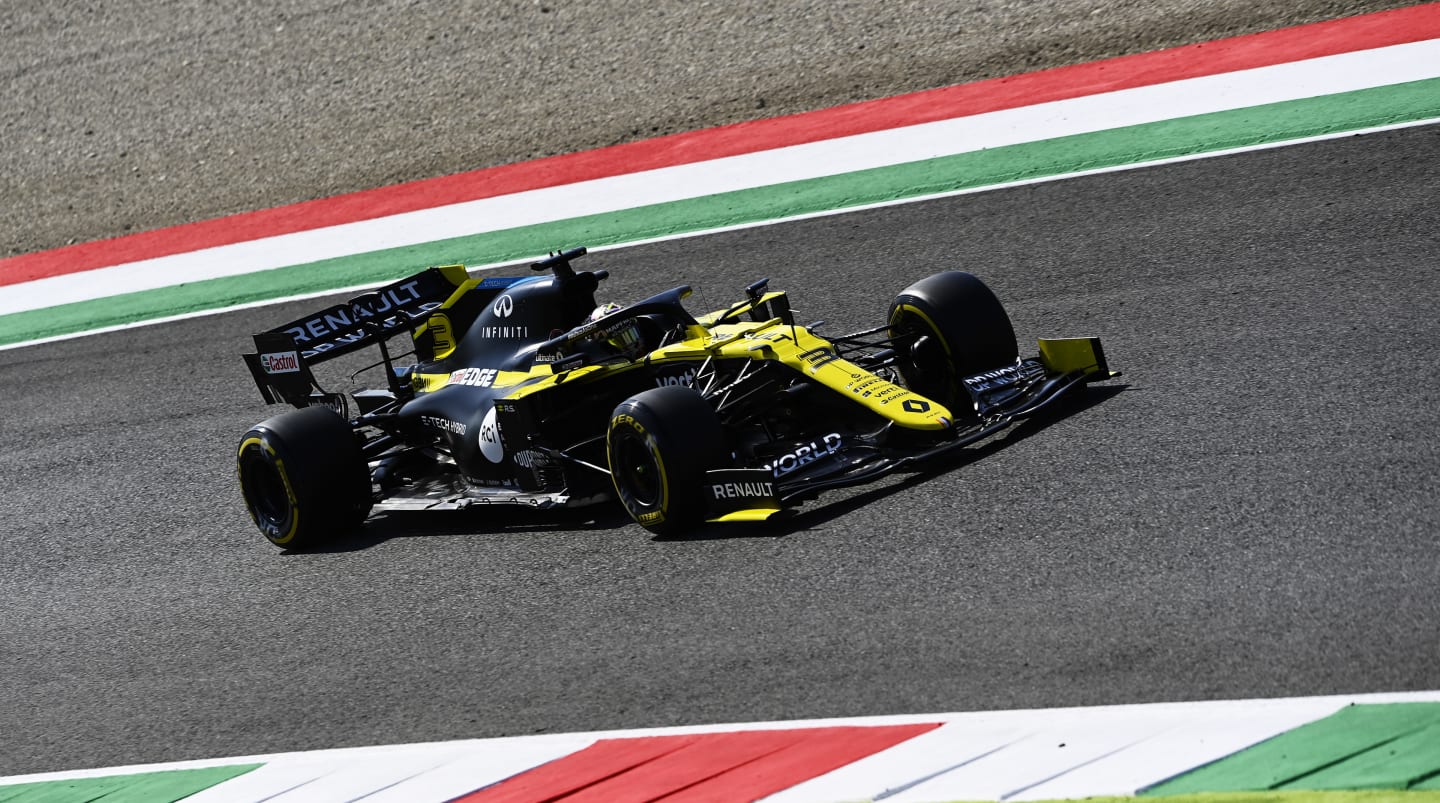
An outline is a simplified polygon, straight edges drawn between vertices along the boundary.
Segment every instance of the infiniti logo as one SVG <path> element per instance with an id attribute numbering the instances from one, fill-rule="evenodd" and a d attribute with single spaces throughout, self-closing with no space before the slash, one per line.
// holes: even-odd
<path id="1" fill-rule="evenodd" d="M 495 315 L 502 318 L 509 317 L 513 311 L 513 301 L 511 297 L 507 295 L 501 295 L 496 301 L 493 307 L 493 311 Z"/>

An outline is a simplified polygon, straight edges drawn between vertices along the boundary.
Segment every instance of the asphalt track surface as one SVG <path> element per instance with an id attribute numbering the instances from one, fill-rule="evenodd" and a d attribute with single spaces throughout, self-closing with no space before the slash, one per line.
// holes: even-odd
<path id="1" fill-rule="evenodd" d="M 250 332 L 320 305 L 311 301 L 0 352 L 4 546 L 0 630 L 0 773 L 380 743 L 708 722 L 1440 688 L 1440 389 L 1436 267 L 1440 129 L 1432 126 L 924 202 L 588 256 L 614 274 L 606 294 L 623 301 L 678 282 L 697 286 L 696 308 L 723 305 L 759 275 L 792 290 L 802 319 L 827 319 L 829 332 L 878 322 L 893 291 L 935 270 L 962 266 L 983 275 L 1007 303 L 1020 337 L 1098 333 L 1124 378 L 1053 420 L 1020 429 L 934 472 L 835 495 L 785 526 L 713 528 L 687 540 L 656 540 L 609 507 L 551 521 L 528 513 L 383 517 L 329 552 L 284 554 L 259 537 L 240 506 L 230 455 L 240 433 L 267 413 L 238 357 Z"/>
<path id="2" fill-rule="evenodd" d="M 960 265 L 984 275 L 1007 302 L 1021 336 L 1099 333 L 1126 378 L 1061 419 L 1018 431 L 935 474 L 837 495 L 786 527 L 715 530 L 689 541 L 655 541 L 610 509 L 549 522 L 521 514 L 389 517 L 329 553 L 284 555 L 259 538 L 240 507 L 230 456 L 237 436 L 266 413 L 237 357 L 251 331 L 321 304 L 317 301 L 0 352 L 0 717 L 0 774 L 372 743 L 759 719 L 1440 688 L 1440 509 L 1437 482 L 1437 132 L 1431 127 L 958 198 L 593 255 L 619 300 L 682 281 L 698 286 L 697 305 L 720 305 L 760 274 L 791 290 L 805 317 L 830 319 L 830 331 L 877 322 L 892 291 L 934 269 Z M 0 106 L 0 252 L 5 255 L 520 159 L 1413 3 L 1394 2 L 738 3 L 716 4 L 374 2 L 93 4 L 19 1 L 0 9 L 6 103 Z"/>

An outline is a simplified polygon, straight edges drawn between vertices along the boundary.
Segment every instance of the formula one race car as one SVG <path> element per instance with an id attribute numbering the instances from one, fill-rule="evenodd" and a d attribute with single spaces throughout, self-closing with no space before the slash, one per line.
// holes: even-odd
<path id="1" fill-rule="evenodd" d="M 461 265 L 436 267 L 253 337 L 258 351 L 244 356 L 264 399 L 300 408 L 255 425 L 238 444 L 238 476 L 250 515 L 269 540 L 287 549 L 316 546 L 356 528 L 373 511 L 450 509 L 497 503 L 547 509 L 617 498 L 635 522 L 658 534 L 678 535 L 705 522 L 759 522 L 830 489 L 858 484 L 941 455 L 993 434 L 1090 381 L 1112 377 L 1096 338 L 1040 340 L 1038 358 L 1019 359 L 1010 319 L 992 292 L 971 274 L 946 271 L 915 283 L 895 297 L 884 326 L 828 339 L 796 323 L 786 296 L 758 280 L 729 308 L 694 317 L 680 304 L 691 288 L 677 287 L 625 307 L 596 305 L 594 293 L 607 271 L 576 272 L 570 263 L 586 252 L 582 248 L 554 255 L 531 266 L 549 276 L 472 279 Z M 378 348 L 388 387 L 342 395 L 322 390 L 311 367 L 363 347 Z M 416 362 L 399 366 L 386 342 L 408 333 Z"/>

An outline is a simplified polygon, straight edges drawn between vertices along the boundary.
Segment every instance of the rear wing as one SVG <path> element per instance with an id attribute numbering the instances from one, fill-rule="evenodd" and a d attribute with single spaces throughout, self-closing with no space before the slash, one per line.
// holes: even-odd
<path id="1" fill-rule="evenodd" d="M 462 265 L 434 267 L 254 336 L 257 352 L 242 355 L 267 403 L 283 401 L 300 408 L 317 402 L 334 405 L 336 401 L 321 391 L 310 370 L 310 366 L 371 345 L 379 345 L 384 352 L 386 339 L 402 332 L 414 332 L 432 311 L 440 307 L 470 279 Z"/>

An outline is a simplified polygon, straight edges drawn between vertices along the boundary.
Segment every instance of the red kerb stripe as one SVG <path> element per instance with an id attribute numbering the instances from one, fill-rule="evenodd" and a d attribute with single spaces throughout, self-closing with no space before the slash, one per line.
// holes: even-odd
<path id="1" fill-rule="evenodd" d="M 642 801 L 721 801 L 752 800 L 779 792 L 939 727 L 939 722 L 898 726 L 789 729 L 607 740 L 458 799 L 455 803 L 539 803 L 543 801 L 563 801 L 567 803 L 638 803 Z"/>
<path id="2" fill-rule="evenodd" d="M 919 92 L 788 116 L 736 124 L 363 191 L 23 255 L 0 260 L 0 286 L 218 246 L 513 193 L 770 149 L 1099 93 L 1440 37 L 1440 2 L 1044 71 Z"/>

